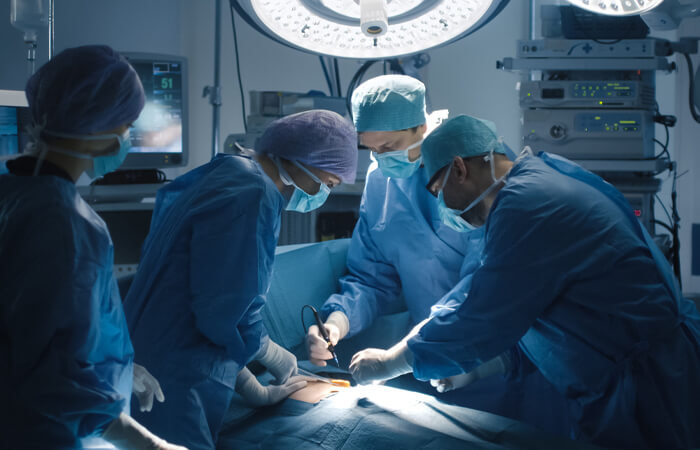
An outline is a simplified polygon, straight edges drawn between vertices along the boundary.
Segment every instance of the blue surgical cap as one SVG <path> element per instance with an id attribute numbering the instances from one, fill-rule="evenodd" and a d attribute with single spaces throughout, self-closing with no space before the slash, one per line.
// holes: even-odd
<path id="1" fill-rule="evenodd" d="M 66 49 L 45 64 L 28 80 L 25 90 L 31 113 L 36 124 L 41 125 L 48 131 L 78 134 L 89 134 L 107 131 L 132 122 L 137 119 L 145 103 L 144 91 L 137 74 L 125 58 L 109 47 L 92 45 Z"/>
<path id="2" fill-rule="evenodd" d="M 351 123 L 335 112 L 324 110 L 311 110 L 284 117 L 275 121 L 269 125 L 256 144 L 256 151 L 263 154 L 275 155 L 290 160 L 300 162 L 331 173 L 337 176 L 345 183 L 352 184 L 355 180 L 356 176 L 358 152 L 357 135 Z"/>
<path id="3" fill-rule="evenodd" d="M 490 121 L 466 115 L 461 115 L 446 121 L 431 133 L 422 143 L 421 150 L 424 165 L 431 179 L 437 171 L 451 163 L 455 156 L 466 157 L 472 157 L 487 154 L 492 150 L 496 153 L 506 154 L 503 144 L 497 135 L 495 124 Z"/>
<path id="4" fill-rule="evenodd" d="M 358 132 L 377 131 L 396 131 L 412 128 L 426 123 L 425 98 L 425 86 L 420 80 L 404 75 L 386 75 L 371 79 L 363 83 L 352 93 L 352 107 L 354 124 Z"/>

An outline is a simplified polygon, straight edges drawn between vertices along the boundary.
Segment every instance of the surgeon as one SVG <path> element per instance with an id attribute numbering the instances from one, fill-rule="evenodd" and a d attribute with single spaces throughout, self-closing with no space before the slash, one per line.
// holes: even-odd
<path id="1" fill-rule="evenodd" d="M 128 416 L 133 383 L 145 410 L 159 393 L 156 381 L 145 368 L 133 365 L 133 353 L 119 294 L 112 274 L 113 247 L 106 225 L 78 194 L 75 182 L 85 171 L 92 177 L 100 177 L 120 166 L 129 149 L 129 126 L 138 116 L 144 105 L 144 92 L 136 73 L 124 58 L 107 46 L 85 46 L 65 50 L 39 69 L 28 81 L 25 91 L 34 125 L 29 154 L 7 162 L 8 174 L 0 176 L 0 322 L 2 330 L 0 376 L 3 412 L 0 427 L 3 448 L 82 448 L 89 439 L 100 436 L 120 448 L 182 449 L 158 438 Z"/>
<path id="2" fill-rule="evenodd" d="M 432 306 L 478 266 L 483 245 L 483 229 L 461 234 L 462 229 L 442 222 L 438 202 L 425 188 L 429 178 L 421 153 L 421 145 L 428 126 L 425 107 L 425 86 L 418 80 L 404 75 L 387 75 L 370 79 L 359 86 L 352 96 L 353 118 L 362 144 L 370 148 L 377 163 L 370 167 L 360 207 L 360 217 L 353 234 L 347 259 L 348 275 L 340 280 L 341 290 L 325 302 L 322 311 L 326 318 L 324 325 L 333 345 L 366 329 L 380 316 L 408 309 L 413 326 L 429 317 Z M 537 392 L 553 392 L 553 385 L 536 373 L 517 381 L 505 382 L 503 360 L 498 356 L 470 374 L 471 381 L 483 380 L 470 387 L 440 397 L 450 402 L 510 417 L 528 416 L 532 424 L 551 431 L 564 432 L 569 429 L 564 416 L 565 405 L 562 398 L 557 408 L 542 409 L 537 407 Z M 312 325 L 307 334 L 306 342 L 311 362 L 323 366 L 332 356 L 317 327 Z M 380 364 L 387 353 L 374 348 L 369 348 L 355 354 L 350 368 L 357 382 L 364 383 L 362 367 Z M 436 393 L 432 387 L 410 385 L 415 389 Z M 465 298 L 460 295 L 449 298 L 459 304 Z M 400 349 L 405 343 L 400 342 L 393 348 Z M 505 146 L 497 151 L 505 153 Z"/>
<path id="3" fill-rule="evenodd" d="M 160 383 L 168 401 L 137 417 L 146 425 L 171 440 L 192 449 L 214 449 L 224 416 L 235 390 L 254 407 L 276 403 L 307 384 L 296 374 L 297 362 L 293 355 L 269 339 L 261 319 L 261 312 L 269 285 L 282 210 L 308 213 L 324 204 L 333 186 L 354 182 L 357 166 L 357 136 L 351 124 L 336 113 L 322 110 L 313 110 L 281 118 L 267 128 L 251 154 L 219 155 L 210 162 L 181 176 L 158 192 L 150 231 L 143 248 L 139 270 L 125 300 L 127 319 L 139 362 L 150 369 Z M 276 377 L 275 383 L 263 387 L 245 366 L 256 359 Z"/>
<path id="4" fill-rule="evenodd" d="M 482 264 L 474 273 L 461 305 L 432 318 L 408 342 L 400 357 L 392 360 L 421 379 L 434 379 L 449 389 L 452 380 L 517 344 L 524 358 L 510 358 L 509 370 L 516 373 L 528 370 L 540 371 L 567 398 L 572 424 L 570 437 L 613 448 L 688 448 L 700 446 L 700 383 L 700 317 L 692 303 L 681 297 L 668 264 L 623 197 L 612 185 L 562 157 L 542 152 L 537 156 L 526 150 L 514 164 L 492 151 L 497 144 L 494 131 L 475 118 L 461 115 L 445 123 L 424 142 L 424 160 L 431 179 L 427 187 L 439 200 L 444 220 L 466 228 L 484 228 L 485 244 Z M 373 378 L 381 380 L 383 369 L 377 366 Z M 540 406 L 547 407 L 550 399 L 543 395 Z"/>
<path id="5" fill-rule="evenodd" d="M 460 268 L 465 258 L 476 260 L 481 246 L 481 234 L 463 235 L 440 223 L 436 201 L 424 188 L 428 180 L 421 156 L 421 143 L 426 132 L 425 87 L 418 79 L 402 75 L 387 75 L 370 79 L 359 86 L 352 95 L 352 107 L 354 123 L 362 144 L 370 149 L 375 163 L 370 167 L 361 202 L 359 220 L 354 231 L 347 260 L 349 274 L 341 279 L 341 292 L 332 296 L 323 304 L 322 313 L 332 343 L 351 337 L 369 327 L 378 316 L 408 309 L 414 324 L 426 318 L 432 305 L 458 281 Z M 323 366 L 332 356 L 316 325 L 311 326 L 307 335 L 307 346 L 311 362 Z M 426 273 L 431 279 L 430 283 L 422 282 Z"/>

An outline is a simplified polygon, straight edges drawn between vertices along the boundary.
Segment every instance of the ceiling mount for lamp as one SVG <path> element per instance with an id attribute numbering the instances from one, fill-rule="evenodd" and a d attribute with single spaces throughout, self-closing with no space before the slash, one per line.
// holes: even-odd
<path id="1" fill-rule="evenodd" d="M 230 0 L 232 5 L 246 21 L 268 36 L 285 44 L 308 52 L 345 58 L 370 59 L 384 59 L 413 54 L 454 41 L 471 33 L 490 21 L 510 0 Z"/>

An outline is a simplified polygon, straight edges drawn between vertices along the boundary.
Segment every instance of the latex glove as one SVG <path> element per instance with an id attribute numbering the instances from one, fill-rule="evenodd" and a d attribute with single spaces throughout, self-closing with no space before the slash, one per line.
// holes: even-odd
<path id="1" fill-rule="evenodd" d="M 334 358 L 328 348 L 328 344 L 323 338 L 317 325 L 312 325 L 308 330 L 306 338 L 306 347 L 310 362 L 319 366 L 327 366 L 326 360 Z M 344 313 L 340 311 L 333 311 L 324 324 L 326 330 L 332 345 L 335 347 L 339 340 L 340 340 L 349 332 L 349 321 Z"/>
<path id="2" fill-rule="evenodd" d="M 354 379 L 360 384 L 367 384 L 378 381 L 388 380 L 412 371 L 412 366 L 413 356 L 405 341 L 402 341 L 388 350 L 369 348 L 356 353 L 351 360 L 350 369 Z"/>
<path id="3" fill-rule="evenodd" d="M 477 367 L 470 372 L 461 374 L 438 380 L 430 380 L 430 384 L 435 387 L 438 392 L 442 393 L 461 388 L 481 379 L 495 375 L 502 375 L 506 373 L 509 365 L 507 356 L 500 355 Z"/>
<path id="4" fill-rule="evenodd" d="M 276 380 L 276 384 L 283 384 L 293 375 L 297 374 L 297 359 L 293 354 L 277 344 L 268 338 L 268 345 L 262 349 L 254 359 L 258 361 L 272 373 Z"/>
<path id="5" fill-rule="evenodd" d="M 112 421 L 102 434 L 102 438 L 120 449 L 137 450 L 188 450 L 184 447 L 171 444 L 164 440 L 159 438 L 129 416 L 121 412 L 119 417 Z"/>
<path id="6" fill-rule="evenodd" d="M 247 403 L 254 407 L 258 407 L 270 405 L 277 403 L 283 400 L 293 393 L 307 385 L 307 383 L 302 376 L 295 376 L 288 379 L 287 382 L 281 385 L 269 385 L 265 386 L 261 385 L 249 369 L 245 368 L 238 373 L 235 390 L 240 394 Z"/>
<path id="7" fill-rule="evenodd" d="M 138 400 L 141 412 L 151 411 L 153 404 L 154 395 L 159 402 L 164 402 L 164 395 L 157 379 L 151 375 L 146 368 L 138 364 L 134 364 L 133 373 L 133 393 Z"/>

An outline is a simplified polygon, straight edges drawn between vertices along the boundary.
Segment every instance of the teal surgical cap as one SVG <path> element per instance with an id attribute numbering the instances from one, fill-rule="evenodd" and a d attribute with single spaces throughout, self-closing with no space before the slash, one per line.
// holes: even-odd
<path id="1" fill-rule="evenodd" d="M 352 111 L 355 128 L 358 132 L 377 131 L 396 131 L 412 128 L 426 123 L 425 100 L 425 86 L 420 80 L 404 75 L 384 75 L 369 80 L 363 83 L 352 93 Z"/>
<path id="2" fill-rule="evenodd" d="M 422 143 L 421 150 L 424 165 L 431 179 L 437 171 L 451 163 L 455 156 L 468 158 L 483 155 L 492 151 L 496 153 L 506 154 L 503 144 L 497 135 L 495 124 L 490 121 L 466 115 L 461 115 L 446 121 L 431 133 Z"/>

